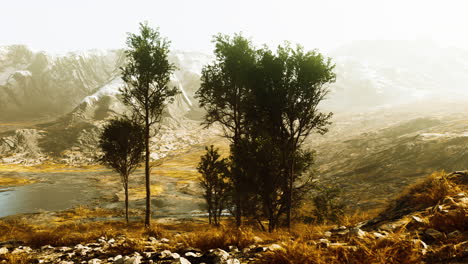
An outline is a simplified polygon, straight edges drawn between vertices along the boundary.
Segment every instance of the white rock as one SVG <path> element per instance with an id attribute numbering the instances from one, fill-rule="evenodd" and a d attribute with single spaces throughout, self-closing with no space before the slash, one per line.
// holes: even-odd
<path id="1" fill-rule="evenodd" d="M 162 238 L 160 241 L 160 242 L 165 243 L 169 243 L 169 239 L 165 238 Z"/>
<path id="2" fill-rule="evenodd" d="M 6 254 L 10 251 L 5 247 L 1 247 L 3 248 L 0 248 L 0 255 L 5 254 Z"/>
<path id="3" fill-rule="evenodd" d="M 161 253 L 161 258 L 165 259 L 166 258 L 172 257 L 172 252 L 168 250 L 163 250 Z"/>
<path id="4" fill-rule="evenodd" d="M 229 259 L 224 263 L 227 264 L 240 264 L 240 261 L 238 259 L 232 258 L 233 259 Z"/>
<path id="5" fill-rule="evenodd" d="M 86 263 L 91 264 L 99 264 L 102 262 L 100 261 L 102 260 L 98 259 L 95 258 L 90 260 Z"/>
<path id="6" fill-rule="evenodd" d="M 283 248 L 281 245 L 277 244 L 270 244 L 272 245 L 268 246 L 268 249 L 272 251 L 277 250 L 279 250 Z"/>
<path id="7" fill-rule="evenodd" d="M 171 262 L 171 264 L 190 264 L 192 263 L 183 257 L 179 257 L 181 258 L 178 258 Z"/>

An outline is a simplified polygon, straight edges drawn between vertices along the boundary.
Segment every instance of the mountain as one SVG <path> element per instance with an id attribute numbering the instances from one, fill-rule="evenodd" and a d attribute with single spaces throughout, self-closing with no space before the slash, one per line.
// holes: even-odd
<path id="1" fill-rule="evenodd" d="M 34 120 L 44 118 L 50 121 L 36 125 L 29 125 L 20 129 L 3 132 L 0 136 L 0 157 L 5 162 L 18 162 L 35 163 L 50 159 L 58 160 L 62 162 L 93 162 L 100 129 L 107 118 L 125 113 L 126 108 L 119 99 L 119 90 L 124 84 L 120 76 L 120 68 L 124 62 L 124 53 L 120 51 L 92 51 L 55 56 L 40 52 L 33 52 L 23 46 L 10 46 L 2 49 L 0 53 L 0 121 Z M 153 139 L 156 150 L 163 144 L 186 146 L 186 144 L 193 143 L 194 137 L 200 138 L 201 134 L 189 135 L 200 128 L 196 118 L 201 115 L 193 95 L 199 86 L 202 66 L 211 61 L 211 57 L 202 53 L 174 51 L 169 55 L 169 59 L 176 67 L 169 85 L 177 87 L 180 92 L 175 98 L 174 102 L 168 106 L 163 115 L 161 133 Z M 163 131 L 178 135 L 177 137 L 165 136 L 163 141 L 158 141 Z M 163 157 L 164 153 L 154 153 L 154 158 Z"/>
<path id="2" fill-rule="evenodd" d="M 328 54 L 336 65 L 337 80 L 331 87 L 331 92 L 324 107 L 337 111 L 365 111 L 369 109 L 386 105 L 395 105 L 442 98 L 451 100 L 468 96 L 468 51 L 460 49 L 442 48 L 431 42 L 415 41 L 379 41 L 359 41 L 339 48 Z"/>

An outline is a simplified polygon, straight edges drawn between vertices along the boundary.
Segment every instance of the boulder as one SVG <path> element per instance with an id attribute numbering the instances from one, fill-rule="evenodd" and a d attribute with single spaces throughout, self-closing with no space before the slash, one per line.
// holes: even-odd
<path id="1" fill-rule="evenodd" d="M 3 248 L 0 248 L 0 255 L 6 254 L 10 251 L 5 247 L 1 247 Z"/>

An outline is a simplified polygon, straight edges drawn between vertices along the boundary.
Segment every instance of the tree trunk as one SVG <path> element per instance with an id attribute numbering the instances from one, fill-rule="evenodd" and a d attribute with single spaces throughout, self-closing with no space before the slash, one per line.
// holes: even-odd
<path id="1" fill-rule="evenodd" d="M 128 194 L 128 182 L 125 187 L 125 208 L 126 220 L 127 224 L 129 223 L 128 210 L 128 205 L 129 201 Z"/>
<path id="2" fill-rule="evenodd" d="M 240 227 L 242 223 L 241 206 L 241 202 L 240 195 L 238 192 L 236 195 L 236 212 L 235 210 L 236 216 L 235 214 L 236 220 L 236 226 L 239 227 Z"/>
<path id="3" fill-rule="evenodd" d="M 293 191 L 293 187 L 294 169 L 294 157 L 292 160 L 289 176 L 289 184 L 288 188 L 289 190 L 288 197 L 287 216 L 287 225 L 289 232 L 291 229 L 291 213 L 292 209 Z"/>
<path id="4" fill-rule="evenodd" d="M 212 206 L 210 201 L 208 204 L 209 221 L 210 226 L 212 223 Z"/>
<path id="5" fill-rule="evenodd" d="M 146 204 L 145 225 L 147 227 L 149 227 L 151 223 L 151 195 L 150 184 L 151 186 L 150 179 L 150 151 L 149 140 L 150 136 L 149 117 L 149 113 L 148 109 L 146 109 L 145 128 L 145 154 L 146 152 L 145 159 L 145 169 L 146 191 Z"/>

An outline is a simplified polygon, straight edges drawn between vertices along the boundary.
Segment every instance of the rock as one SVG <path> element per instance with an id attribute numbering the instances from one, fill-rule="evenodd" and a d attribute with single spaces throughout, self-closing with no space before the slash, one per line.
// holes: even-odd
<path id="1" fill-rule="evenodd" d="M 230 256 L 227 252 L 223 250 L 218 248 L 219 249 L 214 249 L 210 250 L 208 256 L 212 257 L 213 261 L 213 264 L 226 264 Z"/>
<path id="2" fill-rule="evenodd" d="M 328 239 L 319 239 L 319 245 L 325 247 L 325 248 L 329 246 L 330 242 Z"/>
<path id="3" fill-rule="evenodd" d="M 345 230 L 348 228 L 345 226 L 341 226 L 337 229 L 341 230 Z"/>
<path id="4" fill-rule="evenodd" d="M 186 259 L 187 258 L 181 257 L 179 258 L 178 258 L 171 262 L 171 264 L 191 264 L 191 262 Z"/>
<path id="5" fill-rule="evenodd" d="M 411 216 L 413 221 L 417 223 L 424 223 L 423 219 L 419 218 L 421 217 L 416 216 L 412 215 L 414 216 Z"/>
<path id="6" fill-rule="evenodd" d="M 21 246 L 17 248 L 12 251 L 11 254 L 16 254 L 29 253 L 33 250 L 31 248 L 26 246 L 26 247 Z"/>
<path id="7" fill-rule="evenodd" d="M 235 252 L 233 253 L 239 252 L 239 249 L 235 246 L 229 246 L 229 251 L 231 252 Z"/>
<path id="8" fill-rule="evenodd" d="M 99 264 L 102 262 L 100 261 L 102 260 L 98 259 L 95 258 L 90 260 L 86 263 L 91 264 Z"/>
<path id="9" fill-rule="evenodd" d="M 115 264 L 140 264 L 141 262 L 141 256 L 136 256 L 130 257 L 126 256 L 122 258 L 120 258 L 114 261 Z"/>
<path id="10" fill-rule="evenodd" d="M 163 238 L 159 241 L 162 243 L 169 243 L 169 239 L 165 238 Z"/>
<path id="11" fill-rule="evenodd" d="M 283 248 L 281 245 L 277 244 L 270 244 L 272 245 L 268 246 L 268 249 L 272 251 L 279 250 Z"/>
<path id="12" fill-rule="evenodd" d="M 164 259 L 167 258 L 171 257 L 172 253 L 170 250 L 162 250 L 164 251 L 160 252 L 160 258 Z"/>
<path id="13" fill-rule="evenodd" d="M 0 255 L 6 254 L 10 251 L 5 247 L 1 247 L 3 248 L 0 248 Z"/>
<path id="14" fill-rule="evenodd" d="M 57 251 L 64 252 L 70 251 L 73 249 L 69 247 L 61 247 L 57 249 L 59 250 Z"/>
<path id="15" fill-rule="evenodd" d="M 332 236 L 332 232 L 328 231 L 326 231 L 325 233 L 324 231 L 324 236 L 327 237 L 331 237 Z"/>
<path id="16" fill-rule="evenodd" d="M 239 260 L 235 258 L 230 258 L 232 259 L 228 259 L 225 263 L 226 264 L 240 264 L 240 261 Z"/>
<path id="17" fill-rule="evenodd" d="M 385 238 L 385 235 L 378 232 L 373 232 L 375 233 L 372 233 L 375 238 L 378 239 Z"/>
<path id="18" fill-rule="evenodd" d="M 439 240 L 443 238 L 444 236 L 444 234 L 434 229 L 430 228 L 425 231 L 425 234 L 431 237 L 436 240 Z"/>
<path id="19" fill-rule="evenodd" d="M 109 239 L 107 243 L 110 244 L 111 244 L 115 243 L 115 239 L 111 238 L 113 239 Z"/>
<path id="20" fill-rule="evenodd" d="M 451 239 L 455 238 L 461 235 L 461 232 L 457 230 L 456 230 L 452 232 L 447 235 L 448 238 Z"/>
<path id="21" fill-rule="evenodd" d="M 190 252 L 186 252 L 185 255 L 185 257 L 197 258 L 202 256 L 202 254 L 198 253 Z"/>
<path id="22" fill-rule="evenodd" d="M 355 227 L 356 228 L 351 228 L 349 231 L 350 235 L 356 236 L 357 237 L 361 239 L 365 237 L 366 234 L 367 233 L 359 228 Z"/>
<path id="23" fill-rule="evenodd" d="M 159 241 L 157 239 L 153 237 L 149 237 L 148 240 L 153 243 L 157 243 Z"/>

